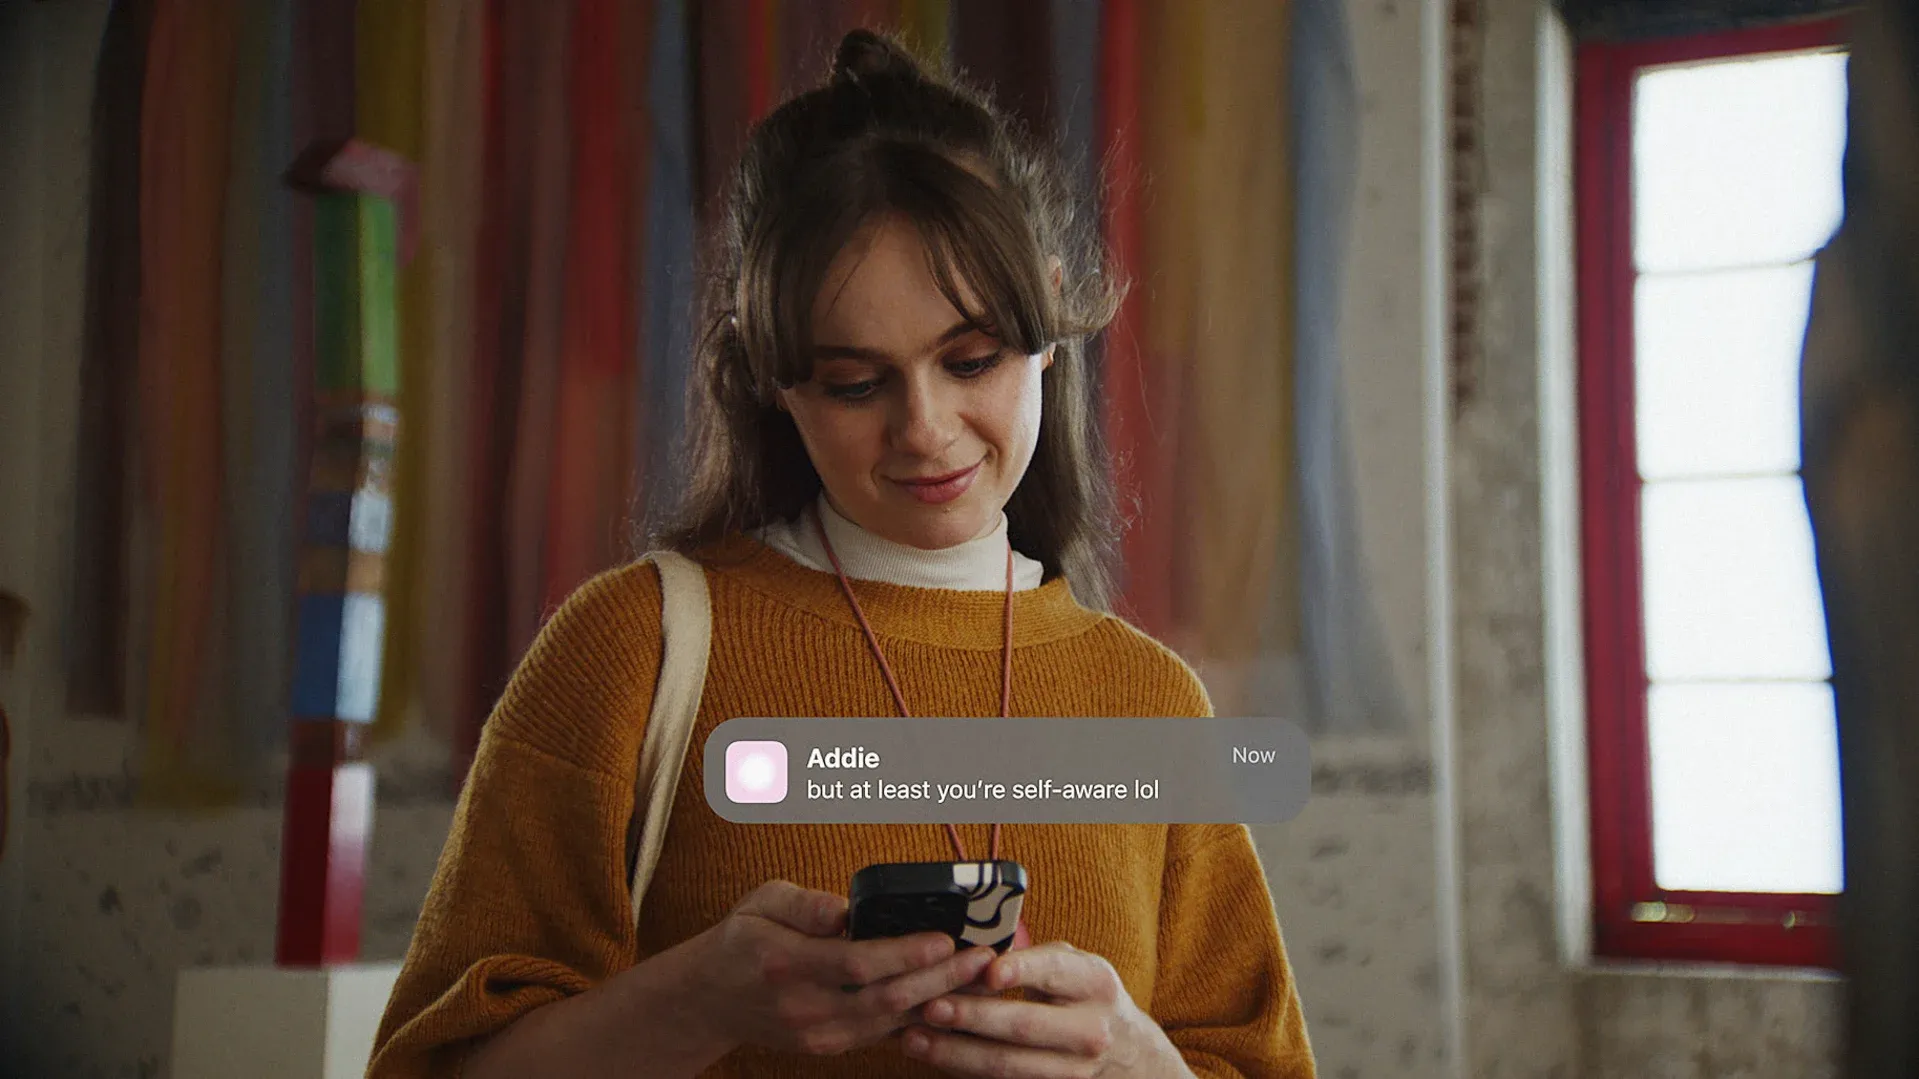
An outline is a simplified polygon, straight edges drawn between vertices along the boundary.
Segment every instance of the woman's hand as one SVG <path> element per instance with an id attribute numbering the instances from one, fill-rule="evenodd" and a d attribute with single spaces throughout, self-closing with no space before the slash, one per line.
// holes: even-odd
<path id="1" fill-rule="evenodd" d="M 696 985 L 689 988 L 726 1044 L 748 1044 L 813 1055 L 835 1055 L 878 1041 L 913 1021 L 918 1007 L 973 982 L 996 956 L 984 947 L 955 955 L 953 939 L 938 932 L 893 939 L 854 942 L 841 939 L 848 907 L 845 898 L 776 880 L 751 892 L 721 923 L 698 938 Z"/>
<path id="2" fill-rule="evenodd" d="M 1193 1076 L 1163 1030 L 1136 1005 L 1106 959 L 1057 941 L 997 957 L 975 986 L 930 1002 L 921 1011 L 922 1026 L 910 1027 L 904 1039 L 905 1053 L 955 1075 L 988 1079 L 1153 1079 Z M 975 994 L 981 987 L 993 993 L 1024 986 L 1030 1000 L 1016 1001 Z"/>

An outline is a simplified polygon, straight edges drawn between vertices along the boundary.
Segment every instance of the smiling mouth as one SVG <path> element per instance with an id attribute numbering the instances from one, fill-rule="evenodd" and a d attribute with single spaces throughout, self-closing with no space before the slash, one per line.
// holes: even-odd
<path id="1" fill-rule="evenodd" d="M 907 485 L 924 485 L 929 486 L 949 483 L 967 475 L 979 467 L 977 463 L 972 466 L 941 475 L 928 477 L 913 477 L 899 479 L 895 481 Z"/>
<path id="2" fill-rule="evenodd" d="M 968 468 L 937 476 L 894 479 L 906 492 L 923 503 L 940 504 L 952 501 L 966 492 L 981 472 L 984 460 Z"/>

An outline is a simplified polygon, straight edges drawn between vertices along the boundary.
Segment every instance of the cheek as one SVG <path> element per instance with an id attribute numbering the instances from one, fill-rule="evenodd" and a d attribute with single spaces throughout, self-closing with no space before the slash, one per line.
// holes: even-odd
<path id="1" fill-rule="evenodd" d="M 1000 381 L 982 403 L 983 435 L 1002 455 L 1022 468 L 1029 462 L 1037 441 L 1043 410 L 1043 396 L 1037 363 L 1031 369 L 1018 371 L 1017 376 Z"/>
<path id="2" fill-rule="evenodd" d="M 815 468 L 824 476 L 864 470 L 879 454 L 881 435 L 876 422 L 867 411 L 847 409 L 828 402 L 809 402 L 793 409 L 793 417 Z"/>

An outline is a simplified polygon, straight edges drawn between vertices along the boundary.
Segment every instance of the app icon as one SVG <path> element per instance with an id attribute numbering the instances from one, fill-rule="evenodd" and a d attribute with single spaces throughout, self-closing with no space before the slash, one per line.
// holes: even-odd
<path id="1" fill-rule="evenodd" d="M 787 749 L 783 743 L 776 741 L 736 741 L 727 746 L 725 788 L 728 799 L 735 803 L 777 803 L 784 800 L 787 790 Z"/>

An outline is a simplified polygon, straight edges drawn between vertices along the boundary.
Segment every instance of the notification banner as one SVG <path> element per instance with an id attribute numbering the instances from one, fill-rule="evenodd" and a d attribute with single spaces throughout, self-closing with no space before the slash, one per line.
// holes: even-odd
<path id="1" fill-rule="evenodd" d="M 720 724 L 704 743 L 704 794 L 718 816 L 737 823 L 1273 823 L 1288 820 L 1302 810 L 1311 790 L 1310 740 L 1294 722 L 1273 718 L 790 718 L 740 717 Z"/>

